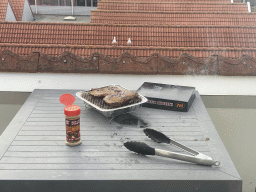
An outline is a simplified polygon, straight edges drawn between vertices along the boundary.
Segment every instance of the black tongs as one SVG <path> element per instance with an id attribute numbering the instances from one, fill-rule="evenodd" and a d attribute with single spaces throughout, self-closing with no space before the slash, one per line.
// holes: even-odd
<path id="1" fill-rule="evenodd" d="M 170 144 L 187 152 L 191 154 L 192 155 L 187 155 L 179 153 L 172 152 L 164 150 L 153 148 L 142 142 L 137 142 L 133 141 L 127 142 L 124 145 L 126 148 L 137 153 L 139 153 L 145 155 L 156 155 L 175 159 L 194 163 L 202 165 L 206 165 L 210 166 L 214 165 L 217 166 L 221 165 L 219 161 L 215 161 L 210 157 L 203 154 L 185 146 L 169 138 L 165 135 L 162 133 L 152 129 L 147 128 L 143 130 L 145 134 L 154 141 L 158 143 L 165 143 Z"/>

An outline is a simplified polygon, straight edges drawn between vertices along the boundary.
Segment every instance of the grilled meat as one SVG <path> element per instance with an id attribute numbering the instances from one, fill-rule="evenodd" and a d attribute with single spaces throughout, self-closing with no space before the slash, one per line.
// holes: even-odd
<path id="1" fill-rule="evenodd" d="M 103 99 L 103 101 L 113 107 L 119 107 L 124 104 L 130 102 L 132 100 L 133 100 L 138 97 L 138 94 L 135 92 L 128 90 L 123 90 L 123 91 L 110 95 L 105 96 Z"/>
<path id="2" fill-rule="evenodd" d="M 121 89 L 118 87 L 114 86 L 110 86 L 108 87 L 100 88 L 96 89 L 92 89 L 89 93 L 91 95 L 95 97 L 104 97 L 108 95 L 117 94 L 115 93 L 121 92 Z"/>

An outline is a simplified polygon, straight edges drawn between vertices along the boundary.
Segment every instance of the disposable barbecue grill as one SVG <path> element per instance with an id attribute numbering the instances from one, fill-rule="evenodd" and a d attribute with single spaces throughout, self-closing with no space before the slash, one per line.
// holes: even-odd
<path id="1" fill-rule="evenodd" d="M 137 98 L 124 104 L 119 107 L 113 107 L 109 105 L 104 102 L 102 97 L 95 97 L 90 95 L 89 92 L 91 91 L 81 91 L 76 93 L 76 96 L 82 100 L 83 100 L 87 108 L 89 106 L 93 108 L 98 111 L 106 117 L 113 117 L 126 113 L 133 111 L 144 103 L 147 102 L 147 99 L 143 96 L 139 94 Z M 110 85 L 105 87 L 114 86 L 116 86 L 121 88 L 122 89 L 127 90 L 127 89 L 119 85 Z"/>

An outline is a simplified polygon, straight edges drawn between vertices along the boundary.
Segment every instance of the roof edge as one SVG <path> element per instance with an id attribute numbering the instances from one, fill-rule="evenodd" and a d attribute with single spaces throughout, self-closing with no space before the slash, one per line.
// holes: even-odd
<path id="1" fill-rule="evenodd" d="M 173 50 L 196 51 L 200 50 L 213 51 L 256 51 L 256 48 L 245 48 L 247 47 L 241 48 L 221 47 L 159 47 L 139 46 L 131 46 L 133 47 L 127 46 L 118 46 L 112 47 L 114 46 L 98 45 L 73 45 L 69 44 L 65 45 L 61 44 L 26 44 L 6 43 L 0 43 L 0 46 L 13 47 L 17 46 L 22 47 L 37 47 L 56 48 L 74 48 L 93 49 L 120 49 L 147 50 Z"/>
<path id="2" fill-rule="evenodd" d="M 125 27 L 153 27 L 162 28 L 166 27 L 183 28 L 256 28 L 256 23 L 255 26 L 233 26 L 215 25 L 206 25 L 208 26 L 200 25 L 152 25 L 144 24 L 146 25 L 140 24 L 114 24 L 96 23 L 68 23 L 50 22 L 38 22 L 30 21 L 32 22 L 18 21 L 14 21 L 16 22 L 10 21 L 0 21 L 0 24 L 12 24 L 17 25 L 21 24 L 30 25 L 67 25 L 86 26 L 106 26 Z"/>

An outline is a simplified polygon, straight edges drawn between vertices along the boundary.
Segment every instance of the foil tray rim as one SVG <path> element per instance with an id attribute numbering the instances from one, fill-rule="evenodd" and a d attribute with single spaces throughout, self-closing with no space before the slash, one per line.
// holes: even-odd
<path id="1" fill-rule="evenodd" d="M 82 93 L 83 94 L 90 91 L 90 90 L 86 91 L 80 91 L 76 93 L 76 96 L 85 102 L 92 107 L 102 112 L 113 112 L 119 110 L 130 108 L 132 108 L 132 107 L 140 105 L 147 102 L 148 100 L 147 98 L 138 93 L 138 94 L 141 99 L 141 101 L 140 102 L 129 105 L 127 105 L 125 106 L 112 109 L 105 109 L 101 108 L 98 106 L 92 103 L 86 99 L 82 97 Z M 107 86 L 101 87 L 99 88 L 102 88 L 112 86 L 118 86 L 124 89 L 129 90 L 119 85 L 112 84 Z"/>

